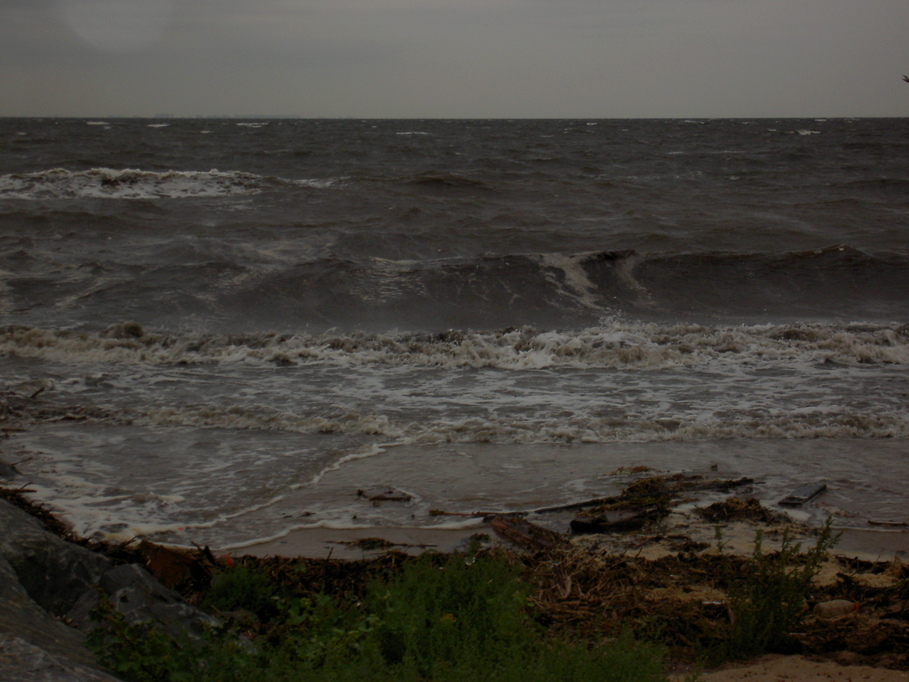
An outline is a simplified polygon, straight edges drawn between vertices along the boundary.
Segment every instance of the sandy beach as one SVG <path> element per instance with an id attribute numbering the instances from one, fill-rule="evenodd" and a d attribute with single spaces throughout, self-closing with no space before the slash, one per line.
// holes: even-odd
<path id="1" fill-rule="evenodd" d="M 841 649 L 832 648 L 823 654 L 770 655 L 747 661 L 726 663 L 718 668 L 702 670 L 698 679 L 709 681 L 753 680 L 758 681 L 796 680 L 888 681 L 909 680 L 905 657 L 869 653 L 887 648 L 887 644 L 867 644 L 875 630 L 886 631 L 878 619 L 882 616 L 875 590 L 897 589 L 904 583 L 907 571 L 903 561 L 909 552 L 909 533 L 899 527 L 878 530 L 842 529 L 838 542 L 814 580 L 819 589 L 832 590 L 845 584 L 860 585 L 870 603 L 858 604 L 856 615 L 828 625 L 839 630 Z M 569 551 L 583 556 L 573 573 L 566 571 L 566 584 L 584 582 L 584 562 L 612 562 L 628 560 L 631 570 L 662 576 L 674 562 L 685 556 L 696 563 L 701 556 L 706 573 L 711 565 L 705 558 L 718 552 L 745 557 L 754 551 L 756 533 L 762 532 L 764 552 L 778 549 L 785 532 L 806 548 L 814 545 L 816 529 L 794 523 L 787 517 L 778 514 L 771 520 L 741 519 L 716 524 L 694 508 L 682 506 L 657 523 L 635 532 L 585 535 L 571 538 Z M 380 527 L 357 529 L 316 528 L 297 531 L 283 538 L 245 548 L 243 554 L 259 557 L 279 556 L 363 560 L 393 550 L 407 553 L 464 551 L 468 546 L 516 546 L 513 541 L 497 533 L 489 516 L 468 527 L 452 528 Z M 726 596 L 703 584 L 672 584 L 672 580 L 637 597 L 646 603 L 674 600 L 680 613 L 690 613 L 691 603 L 721 603 Z M 808 618 L 805 642 L 821 636 L 826 625 L 822 620 Z M 671 679 L 682 681 L 694 670 L 688 665 L 679 666 Z M 578 595 L 577 609 L 581 612 L 591 607 Z M 905 637 L 907 632 L 889 633 L 883 637 Z M 565 522 L 542 519 L 553 527 Z M 572 600 L 566 592 L 566 604 Z"/>
<path id="2" fill-rule="evenodd" d="M 324 557 L 353 560 L 376 556 L 391 549 L 412 553 L 430 550 L 442 552 L 462 550 L 489 528 L 447 530 L 408 528 L 382 528 L 339 531 L 320 529 L 298 532 L 282 540 L 250 547 L 247 554 L 260 557 L 274 555 Z M 730 682 L 736 680 L 763 682 L 814 680 L 893 682 L 909 679 L 909 671 L 886 668 L 878 664 L 862 664 L 867 657 L 848 651 L 841 651 L 829 658 L 797 655 L 769 655 L 748 661 L 727 663 L 715 669 L 703 669 L 697 678 L 706 682 Z M 842 562 L 850 557 L 878 567 L 888 560 L 899 565 L 899 556 L 905 556 L 908 537 L 906 533 L 855 534 L 844 534 L 836 553 L 823 569 L 818 581 L 834 581 L 843 569 Z M 615 552 L 620 544 L 636 557 L 656 560 L 671 555 L 681 540 L 677 532 L 670 535 L 628 536 L 621 539 L 584 538 L 578 544 L 586 548 L 606 547 Z M 755 526 L 747 523 L 735 523 L 723 527 L 723 536 L 727 542 L 723 551 L 746 553 L 752 550 Z M 691 536 L 705 538 L 714 531 L 702 524 L 695 528 L 688 527 Z M 676 682 L 684 681 L 693 670 L 688 666 L 683 667 L 670 677 Z M 508 545 L 502 538 L 492 538 L 491 543 Z M 378 538 L 394 546 L 378 546 Z M 870 581 L 879 580 L 870 573 L 863 577 Z M 771 536 L 767 547 L 772 547 L 775 539 Z"/>
<path id="3" fill-rule="evenodd" d="M 411 554 L 427 551 L 446 553 L 467 550 L 474 541 L 484 546 L 509 544 L 497 536 L 487 521 L 477 518 L 477 523 L 469 527 L 379 527 L 344 529 L 321 527 L 296 530 L 283 537 L 227 552 L 234 555 L 322 558 L 353 560 L 368 558 L 393 549 Z M 712 545 L 716 543 L 716 526 L 690 514 L 672 514 L 657 532 L 611 536 L 589 536 L 578 538 L 578 544 L 597 548 L 619 554 L 632 554 L 653 559 L 676 552 L 682 538 Z M 909 557 L 909 531 L 896 529 L 879 531 L 845 528 L 835 530 L 841 534 L 835 550 L 837 555 L 873 562 L 885 562 Z M 747 523 L 730 523 L 723 526 L 722 532 L 726 550 L 747 555 L 753 548 L 755 525 Z M 772 549 L 775 540 L 771 537 L 766 545 Z"/>

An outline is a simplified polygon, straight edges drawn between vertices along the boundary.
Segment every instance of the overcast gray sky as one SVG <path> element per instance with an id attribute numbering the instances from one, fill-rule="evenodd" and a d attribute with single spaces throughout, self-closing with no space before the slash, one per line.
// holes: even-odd
<path id="1" fill-rule="evenodd" d="M 295 115 L 309 117 L 612 117 L 909 116 L 909 85 L 900 79 L 909 69 L 909 0 L 0 0 L 0 116 L 67 115 L 71 116 L 251 114 Z"/>

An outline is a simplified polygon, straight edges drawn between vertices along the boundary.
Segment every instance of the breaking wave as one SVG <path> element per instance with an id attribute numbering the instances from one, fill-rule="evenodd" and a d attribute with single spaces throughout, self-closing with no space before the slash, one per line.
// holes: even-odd
<path id="1" fill-rule="evenodd" d="M 570 443 L 685 442 L 738 439 L 887 438 L 909 438 L 909 423 L 905 415 L 890 410 L 871 412 L 833 407 L 785 414 L 775 410 L 756 409 L 735 414 L 667 417 L 625 415 L 605 418 L 579 414 L 568 417 L 537 414 L 528 418 L 486 416 L 482 418 L 452 418 L 427 421 L 408 421 L 373 412 L 341 411 L 335 414 L 309 415 L 262 405 L 239 406 L 195 405 L 138 408 L 120 411 L 27 400 L 23 397 L 15 414 L 21 424 L 63 422 L 90 422 L 151 427 L 186 427 L 227 431 L 260 431 L 304 434 L 370 436 L 380 439 L 384 446 L 482 443 L 519 444 L 542 443 Z"/>
<path id="2" fill-rule="evenodd" d="M 25 200 L 95 198 L 118 199 L 169 199 L 257 194 L 277 185 L 318 187 L 331 185 L 334 180 L 288 180 L 235 171 L 184 171 L 172 170 L 160 172 L 132 169 L 95 168 L 82 171 L 71 171 L 60 167 L 51 170 L 22 174 L 9 174 L 0 176 L 0 199 L 14 199 Z"/>
<path id="3" fill-rule="evenodd" d="M 283 431 L 305 434 L 345 434 L 377 436 L 387 440 L 386 445 L 458 443 L 611 443 L 638 442 L 682 442 L 737 439 L 876 438 L 909 438 L 909 424 L 904 415 L 892 413 L 872 414 L 846 411 L 826 410 L 810 414 L 753 413 L 723 420 L 713 417 L 676 419 L 660 418 L 623 419 L 593 418 L 580 415 L 573 419 L 506 419 L 490 418 L 443 421 L 398 423 L 384 415 L 349 413 L 328 417 L 309 417 L 265 408 L 249 409 L 233 408 L 223 411 L 207 407 L 187 407 L 179 409 L 161 409 L 135 415 L 129 422 L 145 426 L 186 426 L 201 428 Z"/>
<path id="4" fill-rule="evenodd" d="M 567 367 L 625 370 L 648 370 L 695 366 L 732 357 L 738 362 L 784 362 L 854 366 L 870 364 L 909 365 L 909 325 L 809 324 L 710 327 L 699 325 L 613 322 L 578 331 L 540 331 L 529 327 L 488 332 L 451 331 L 433 334 L 339 333 L 282 335 L 271 333 L 235 335 L 179 334 L 145 331 L 138 323 L 119 324 L 99 333 L 11 326 L 0 331 L 0 356 L 34 358 L 59 362 L 98 362 L 161 365 L 260 363 L 287 367 L 312 363 L 333 363 L 346 366 L 377 365 L 526 370 Z"/>

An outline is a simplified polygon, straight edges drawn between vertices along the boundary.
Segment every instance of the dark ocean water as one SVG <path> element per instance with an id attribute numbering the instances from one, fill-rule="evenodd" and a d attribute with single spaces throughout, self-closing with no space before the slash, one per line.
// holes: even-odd
<path id="1" fill-rule="evenodd" d="M 0 351 L 6 395 L 19 407 L 5 418 L 27 428 L 1 445 L 0 456 L 28 476 L 40 499 L 53 503 L 84 533 L 158 533 L 157 538 L 228 545 L 279 535 L 295 526 L 398 523 L 395 511 L 358 509 L 355 488 L 376 484 L 407 486 L 418 500 L 406 510 L 409 523 L 435 523 L 422 513 L 442 500 L 459 510 L 564 502 L 611 484 L 609 473 L 630 462 L 674 471 L 716 464 L 762 477 L 755 494 L 771 501 L 802 478 L 825 479 L 831 490 L 824 509 L 846 523 L 904 519 L 909 497 L 893 482 L 909 478 L 909 120 L 608 120 L 598 121 L 110 120 L 0 119 Z"/>

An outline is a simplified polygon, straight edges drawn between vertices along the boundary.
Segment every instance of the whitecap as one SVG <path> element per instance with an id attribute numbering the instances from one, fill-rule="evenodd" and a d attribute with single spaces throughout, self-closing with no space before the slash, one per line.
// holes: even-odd
<path id="1" fill-rule="evenodd" d="M 84 198 L 133 199 L 183 198 L 254 194 L 261 192 L 266 186 L 266 180 L 257 175 L 235 171 L 180 171 L 176 170 L 157 172 L 132 169 L 95 168 L 83 171 L 70 171 L 61 167 L 49 170 L 23 174 L 9 174 L 0 176 L 0 199 L 61 199 Z"/>

